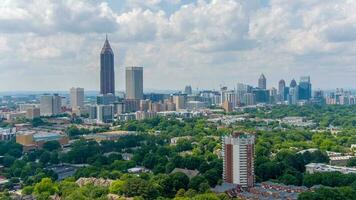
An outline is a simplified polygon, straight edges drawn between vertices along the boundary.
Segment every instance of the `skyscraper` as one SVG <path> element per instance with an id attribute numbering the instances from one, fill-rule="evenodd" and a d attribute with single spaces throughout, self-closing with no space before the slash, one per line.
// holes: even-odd
<path id="1" fill-rule="evenodd" d="M 294 105 L 297 104 L 297 103 L 299 99 L 298 90 L 298 86 L 295 80 L 293 79 L 290 84 L 289 91 L 288 99 L 289 103 L 290 104 Z"/>
<path id="2" fill-rule="evenodd" d="M 285 99 L 285 89 L 286 85 L 284 80 L 282 78 L 279 82 L 278 87 L 278 94 L 280 98 L 281 101 L 284 101 Z"/>
<path id="3" fill-rule="evenodd" d="M 221 96 L 219 97 L 221 97 L 220 102 L 221 105 L 225 102 L 226 98 L 225 100 L 226 96 L 225 94 L 227 91 L 227 87 L 225 86 L 223 87 L 221 87 L 220 92 Z"/>
<path id="4" fill-rule="evenodd" d="M 97 121 L 101 123 L 109 123 L 113 121 L 114 117 L 114 109 L 113 105 L 97 105 Z"/>
<path id="5" fill-rule="evenodd" d="M 278 100 L 278 93 L 276 88 L 272 87 L 269 91 L 270 94 L 269 95 L 270 100 L 269 101 L 270 103 L 275 104 Z"/>
<path id="6" fill-rule="evenodd" d="M 44 95 L 40 97 L 40 112 L 41 116 L 49 116 L 53 115 L 53 96 L 51 95 Z"/>
<path id="7" fill-rule="evenodd" d="M 252 90 L 253 95 L 254 93 L 256 103 L 269 103 L 270 98 L 270 94 L 268 90 L 256 88 Z"/>
<path id="8" fill-rule="evenodd" d="M 290 88 L 292 88 L 297 87 L 297 83 L 296 83 L 295 79 L 293 79 L 290 84 Z"/>
<path id="9" fill-rule="evenodd" d="M 301 77 L 300 80 L 298 89 L 299 97 L 300 100 L 307 100 L 311 99 L 312 93 L 312 86 L 310 81 L 310 77 L 308 76 L 303 76 L 305 77 Z"/>
<path id="10" fill-rule="evenodd" d="M 264 89 L 268 88 L 266 86 L 266 79 L 264 75 L 265 74 L 261 74 L 260 78 L 258 80 L 258 88 L 266 90 Z"/>
<path id="11" fill-rule="evenodd" d="M 143 68 L 141 67 L 126 67 L 126 99 L 143 99 Z"/>
<path id="12" fill-rule="evenodd" d="M 40 114 L 43 116 L 49 116 L 59 114 L 61 111 L 61 103 L 62 99 L 58 94 L 50 95 L 47 94 L 40 97 Z"/>
<path id="13" fill-rule="evenodd" d="M 246 93 L 250 93 L 252 90 L 252 86 L 247 85 L 242 83 L 237 83 L 237 85 L 236 90 L 235 88 L 236 94 L 237 104 L 240 104 L 246 101 L 244 101 L 244 96 Z"/>
<path id="14" fill-rule="evenodd" d="M 108 40 L 106 36 L 106 39 L 100 55 L 100 94 L 106 95 L 107 93 L 115 94 L 115 83 L 114 62 L 114 55 Z"/>
<path id="15" fill-rule="evenodd" d="M 192 93 L 192 87 L 189 85 L 185 87 L 184 93 L 188 95 L 191 95 Z"/>
<path id="16" fill-rule="evenodd" d="M 243 98 L 244 100 L 243 99 L 244 104 L 248 106 L 253 105 L 257 104 L 256 103 L 255 96 L 253 93 L 245 93 Z"/>
<path id="17" fill-rule="evenodd" d="M 76 109 L 83 108 L 84 106 L 84 88 L 74 88 L 74 87 L 70 89 L 70 99 L 71 107 L 72 109 Z"/>
<path id="18" fill-rule="evenodd" d="M 178 111 L 182 109 L 186 109 L 186 95 L 178 94 L 177 94 L 173 96 L 173 103 L 174 103 L 176 107 L 175 109 Z"/>
<path id="19" fill-rule="evenodd" d="M 62 97 L 57 94 L 54 94 L 53 97 L 53 114 L 56 115 L 61 113 L 62 101 Z"/>
<path id="20" fill-rule="evenodd" d="M 254 152 L 255 136 L 250 134 L 242 133 L 235 133 L 232 135 L 223 137 L 222 140 L 223 152 L 222 150 L 223 158 L 223 179 L 225 182 L 239 185 L 243 188 L 249 188 L 254 186 L 255 177 L 254 170 Z"/>

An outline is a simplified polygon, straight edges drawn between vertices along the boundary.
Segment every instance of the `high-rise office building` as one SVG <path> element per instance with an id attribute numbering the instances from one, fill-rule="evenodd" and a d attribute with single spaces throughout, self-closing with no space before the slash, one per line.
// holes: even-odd
<path id="1" fill-rule="evenodd" d="M 40 97 L 40 114 L 43 116 L 49 116 L 53 115 L 53 96 L 51 95 L 44 95 Z"/>
<path id="2" fill-rule="evenodd" d="M 299 99 L 298 96 L 298 87 L 291 87 L 289 90 L 289 100 L 288 98 L 289 104 L 294 105 L 296 105 L 297 104 Z"/>
<path id="3" fill-rule="evenodd" d="M 225 86 L 223 87 L 221 87 L 220 90 L 220 95 L 221 93 L 220 98 L 220 103 L 221 105 L 227 100 L 225 99 L 226 97 L 225 93 L 227 92 L 227 87 Z"/>
<path id="4" fill-rule="evenodd" d="M 241 133 L 234 133 L 233 135 L 222 137 L 222 144 L 223 148 L 222 152 L 223 156 L 223 180 L 228 183 L 240 185 L 243 188 L 250 188 L 254 186 L 255 179 L 254 168 L 254 152 L 255 136 L 251 134 Z"/>
<path id="5" fill-rule="evenodd" d="M 284 101 L 287 101 L 289 96 L 289 88 L 287 85 L 284 89 Z"/>
<path id="6" fill-rule="evenodd" d="M 276 88 L 272 87 L 269 91 L 269 95 L 270 99 L 269 101 L 271 104 L 275 104 L 278 100 L 279 99 L 278 96 L 279 98 L 278 92 Z"/>
<path id="7" fill-rule="evenodd" d="M 255 97 L 256 103 L 269 103 L 270 98 L 270 94 L 268 90 L 256 88 L 252 90 L 252 94 L 253 93 Z"/>
<path id="8" fill-rule="evenodd" d="M 121 102 L 124 104 L 124 112 L 126 113 L 139 111 L 140 109 L 140 100 L 138 99 L 125 99 Z"/>
<path id="9" fill-rule="evenodd" d="M 83 108 L 84 106 L 84 88 L 74 88 L 74 87 L 70 89 L 70 99 L 71 107 L 72 109 L 76 109 Z"/>
<path id="10" fill-rule="evenodd" d="M 140 111 L 148 111 L 149 110 L 149 106 L 151 102 L 150 100 L 140 100 Z"/>
<path id="11" fill-rule="evenodd" d="M 254 105 L 256 105 L 256 101 L 255 96 L 253 93 L 245 93 L 243 97 L 243 101 L 245 105 L 249 106 Z"/>
<path id="12" fill-rule="evenodd" d="M 320 90 L 315 90 L 314 92 L 313 99 L 313 103 L 316 104 L 325 104 L 325 100 L 324 91 Z"/>
<path id="13" fill-rule="evenodd" d="M 290 84 L 290 88 L 298 87 L 297 86 L 297 81 L 296 83 L 295 79 L 292 79 L 292 80 Z"/>
<path id="14" fill-rule="evenodd" d="M 284 80 L 282 78 L 279 82 L 278 87 L 278 96 L 279 94 L 280 101 L 284 101 L 285 99 L 285 89 L 286 85 Z"/>
<path id="15" fill-rule="evenodd" d="M 228 113 L 228 112 L 232 112 L 233 110 L 233 106 L 231 102 L 227 101 L 224 102 L 222 108 L 223 106 L 224 111 Z"/>
<path id="16" fill-rule="evenodd" d="M 262 75 L 261 73 L 261 75 L 258 80 L 258 88 L 263 89 L 265 90 L 267 87 L 266 82 L 266 78 L 263 73 Z"/>
<path id="17" fill-rule="evenodd" d="M 192 87 L 189 85 L 185 87 L 184 93 L 188 95 L 191 95 L 192 93 Z"/>
<path id="18" fill-rule="evenodd" d="M 103 123 L 109 123 L 113 122 L 114 118 L 114 110 L 113 105 L 97 105 L 97 121 Z"/>
<path id="19" fill-rule="evenodd" d="M 235 91 L 231 90 L 232 91 L 228 91 L 224 92 L 224 100 L 230 103 L 231 103 L 232 107 L 236 107 L 237 105 L 237 96 Z"/>
<path id="20" fill-rule="evenodd" d="M 235 92 L 236 90 L 236 97 L 237 103 L 238 105 L 244 103 L 244 96 L 246 93 L 250 93 L 252 89 L 252 86 L 247 85 L 242 83 L 237 83 L 237 86 Z"/>
<path id="21" fill-rule="evenodd" d="M 143 68 L 141 67 L 126 67 L 126 99 L 143 99 Z"/>
<path id="22" fill-rule="evenodd" d="M 89 105 L 88 107 L 89 119 L 97 119 L 97 105 Z"/>
<path id="23" fill-rule="evenodd" d="M 62 99 L 58 94 L 50 95 L 47 94 L 40 97 L 40 114 L 43 116 L 49 116 L 59 114 L 61 111 L 61 107 Z"/>
<path id="24" fill-rule="evenodd" d="M 26 111 L 26 118 L 32 120 L 36 118 L 39 118 L 40 116 L 40 108 L 34 107 L 30 108 L 29 107 Z"/>
<path id="25" fill-rule="evenodd" d="M 53 114 L 56 115 L 61 113 L 62 107 L 62 97 L 57 94 L 54 94 L 53 97 Z"/>
<path id="26" fill-rule="evenodd" d="M 302 100 L 307 100 L 311 99 L 312 95 L 312 86 L 310 81 L 310 77 L 308 76 L 303 76 L 305 77 L 301 77 L 300 80 L 298 89 L 299 99 Z"/>
<path id="27" fill-rule="evenodd" d="M 100 94 L 104 94 L 103 95 L 111 93 L 111 94 L 115 95 L 115 83 L 114 62 L 114 55 L 108 40 L 106 36 L 106 39 L 100 55 Z"/>
<path id="28" fill-rule="evenodd" d="M 290 84 L 289 90 L 288 99 L 289 104 L 296 105 L 299 99 L 298 88 L 298 86 L 295 80 L 293 79 Z"/>
<path id="29" fill-rule="evenodd" d="M 178 94 L 177 94 L 173 96 L 173 102 L 175 105 L 176 106 L 175 110 L 178 111 L 182 109 L 186 109 L 186 95 Z"/>
<path id="30" fill-rule="evenodd" d="M 116 96 L 115 98 L 114 94 L 109 93 L 107 94 L 102 95 L 102 94 L 97 96 L 96 101 L 97 104 L 102 105 L 108 105 L 113 104 L 116 100 Z"/>

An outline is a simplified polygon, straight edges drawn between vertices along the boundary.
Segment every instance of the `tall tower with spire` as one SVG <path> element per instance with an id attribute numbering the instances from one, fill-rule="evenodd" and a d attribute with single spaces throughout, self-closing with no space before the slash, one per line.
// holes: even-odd
<path id="1" fill-rule="evenodd" d="M 100 94 L 101 94 L 105 95 L 110 93 L 114 95 L 115 93 L 115 83 L 114 62 L 114 55 L 107 37 L 106 35 L 106 39 L 103 47 L 100 54 Z"/>
<path id="2" fill-rule="evenodd" d="M 265 90 L 266 88 L 266 79 L 264 75 L 265 74 L 261 74 L 260 78 L 258 80 L 258 88 L 263 89 Z"/>

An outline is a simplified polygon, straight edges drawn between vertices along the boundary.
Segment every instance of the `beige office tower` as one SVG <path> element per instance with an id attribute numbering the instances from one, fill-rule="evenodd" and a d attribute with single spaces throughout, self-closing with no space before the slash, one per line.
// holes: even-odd
<path id="1" fill-rule="evenodd" d="M 149 106 L 151 102 L 150 100 L 140 100 L 140 111 L 148 111 L 149 110 Z"/>
<path id="2" fill-rule="evenodd" d="M 26 118 L 31 120 L 35 118 L 39 118 L 40 116 L 40 108 L 32 107 L 33 108 L 28 108 L 26 111 Z"/>
<path id="3" fill-rule="evenodd" d="M 233 111 L 233 107 L 231 102 L 227 101 L 226 100 L 223 104 L 223 108 L 225 112 L 232 112 Z"/>
<path id="4" fill-rule="evenodd" d="M 166 110 L 164 106 L 166 105 L 160 103 L 154 102 L 150 102 L 149 107 L 149 111 L 158 112 L 164 111 Z"/>
<path id="5" fill-rule="evenodd" d="M 141 67 L 126 67 L 125 73 L 126 75 L 126 99 L 143 99 L 143 68 Z"/>
<path id="6" fill-rule="evenodd" d="M 255 179 L 254 168 L 254 152 L 255 136 L 251 134 L 237 132 L 229 136 L 222 137 L 222 143 L 223 151 L 222 149 L 223 161 L 223 178 L 224 182 L 235 184 L 240 186 L 243 188 L 250 188 L 254 186 Z"/>
<path id="7" fill-rule="evenodd" d="M 165 110 L 168 111 L 176 111 L 176 104 L 174 103 L 168 102 L 166 103 L 165 104 Z"/>
<path id="8" fill-rule="evenodd" d="M 72 110 L 76 110 L 84 107 L 84 88 L 74 88 L 74 87 L 70 89 L 70 103 Z"/>
<path id="9" fill-rule="evenodd" d="M 173 103 L 175 104 L 176 108 L 177 111 L 182 109 L 186 109 L 186 96 L 182 95 L 174 95 L 173 98 Z"/>

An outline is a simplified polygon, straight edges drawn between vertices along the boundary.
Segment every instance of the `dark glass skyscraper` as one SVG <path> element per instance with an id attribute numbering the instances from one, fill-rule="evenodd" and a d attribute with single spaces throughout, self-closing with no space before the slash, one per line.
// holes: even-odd
<path id="1" fill-rule="evenodd" d="M 310 77 L 308 76 L 303 76 L 305 77 L 301 77 L 299 84 L 299 98 L 302 100 L 307 100 L 311 99 L 312 90 L 312 86 L 310 81 Z"/>
<path id="2" fill-rule="evenodd" d="M 108 40 L 106 36 L 106 39 L 100 55 L 100 94 L 101 94 L 105 95 L 110 93 L 114 95 L 115 93 L 115 83 L 114 62 L 114 55 Z"/>

